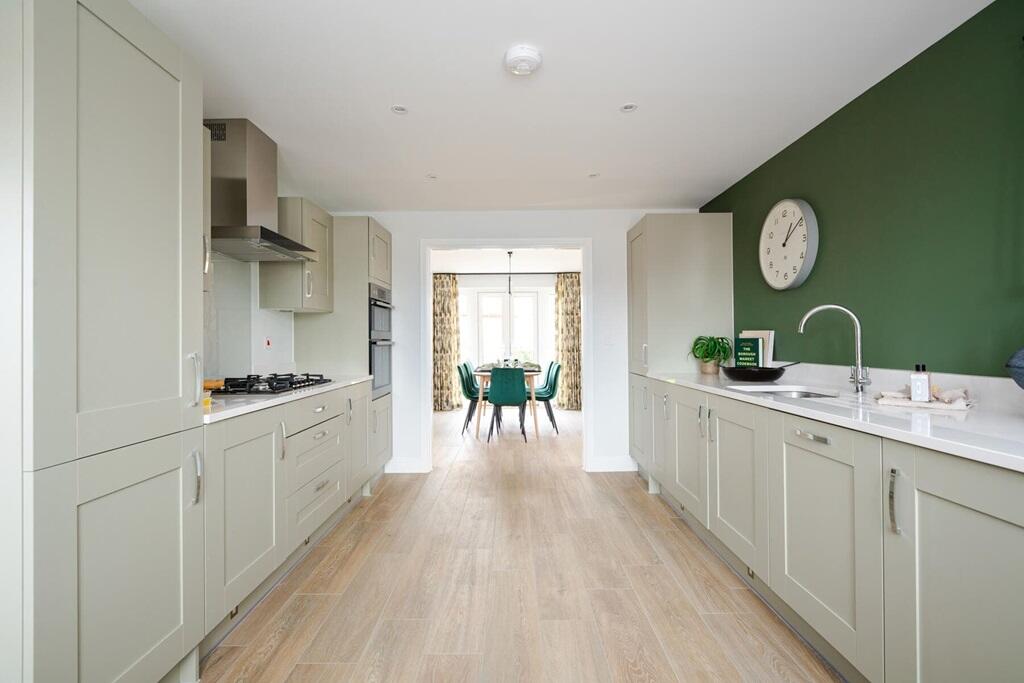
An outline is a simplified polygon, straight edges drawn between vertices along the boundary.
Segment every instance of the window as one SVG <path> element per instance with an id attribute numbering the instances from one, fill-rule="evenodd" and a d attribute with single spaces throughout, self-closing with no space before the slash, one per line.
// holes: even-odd
<path id="1" fill-rule="evenodd" d="M 473 303 L 468 296 L 464 299 L 460 293 L 460 343 L 462 355 L 481 364 L 508 358 L 538 362 L 540 355 L 538 295 L 536 291 L 513 292 L 511 304 L 507 292 L 477 290 L 475 305 L 475 331 Z"/>

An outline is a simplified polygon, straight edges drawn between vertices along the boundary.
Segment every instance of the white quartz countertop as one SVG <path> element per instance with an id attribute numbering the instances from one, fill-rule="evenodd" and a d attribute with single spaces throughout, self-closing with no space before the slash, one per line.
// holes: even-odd
<path id="1" fill-rule="evenodd" d="M 204 414 L 203 418 L 204 424 L 209 424 L 241 415 L 276 406 L 307 397 L 340 389 L 372 380 L 372 374 L 363 376 L 349 376 L 333 377 L 330 383 L 300 389 L 284 393 L 267 395 L 213 395 L 213 404 L 209 413 Z"/>
<path id="2" fill-rule="evenodd" d="M 742 392 L 727 387 L 752 384 L 732 381 L 722 376 L 691 374 L 667 374 L 649 373 L 648 378 L 679 385 L 885 438 L 903 442 L 1024 473 L 1024 419 L 1020 415 L 1000 411 L 990 406 L 978 405 L 964 412 L 881 406 L 874 400 L 875 393 L 869 386 L 864 395 L 858 396 L 847 387 L 806 384 L 819 388 L 840 392 L 839 398 L 788 398 Z M 794 384 L 783 380 L 775 384 Z"/>

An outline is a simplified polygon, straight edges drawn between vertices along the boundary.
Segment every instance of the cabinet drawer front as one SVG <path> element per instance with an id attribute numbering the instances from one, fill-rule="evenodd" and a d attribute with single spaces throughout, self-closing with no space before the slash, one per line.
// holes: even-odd
<path id="1" fill-rule="evenodd" d="M 337 463 L 329 468 L 287 499 L 286 506 L 288 522 L 288 544 L 289 554 L 316 530 L 342 504 L 345 485 L 344 463 Z"/>
<path id="2" fill-rule="evenodd" d="M 285 417 L 288 435 L 294 435 L 312 426 L 343 414 L 344 410 L 343 391 L 331 391 L 294 401 L 285 405 Z"/>
<path id="3" fill-rule="evenodd" d="M 304 431 L 287 439 L 285 456 L 289 494 L 303 487 L 319 474 L 340 461 L 344 454 L 344 416 L 338 416 Z"/>
<path id="4" fill-rule="evenodd" d="M 842 428 L 803 418 L 792 416 L 785 416 L 785 443 L 852 466 L 853 462 L 853 443 L 854 433 Z"/>

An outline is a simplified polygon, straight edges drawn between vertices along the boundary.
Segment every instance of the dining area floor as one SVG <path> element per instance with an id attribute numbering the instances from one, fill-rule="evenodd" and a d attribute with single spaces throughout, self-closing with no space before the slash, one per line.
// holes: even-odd
<path id="1" fill-rule="evenodd" d="M 203 663 L 203 683 L 325 683 L 339 681 L 692 681 L 824 681 L 838 678 L 659 498 L 650 495 L 636 473 L 587 474 L 581 470 L 582 413 L 559 410 L 560 435 L 543 423 L 538 437 L 527 444 L 511 429 L 488 443 L 461 432 L 464 418 L 460 410 L 434 414 L 432 473 L 385 475 L 372 496 L 361 501 L 270 593 Z"/>

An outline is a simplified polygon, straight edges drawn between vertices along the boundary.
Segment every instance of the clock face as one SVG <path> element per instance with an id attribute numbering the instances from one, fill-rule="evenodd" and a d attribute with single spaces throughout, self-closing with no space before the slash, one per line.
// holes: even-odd
<path id="1" fill-rule="evenodd" d="M 759 260 L 762 274 L 766 282 L 775 289 L 783 290 L 797 287 L 805 281 L 814 266 L 818 244 L 818 227 L 813 210 L 807 202 L 797 199 L 784 199 L 773 206 L 763 224 L 759 246 Z"/>

